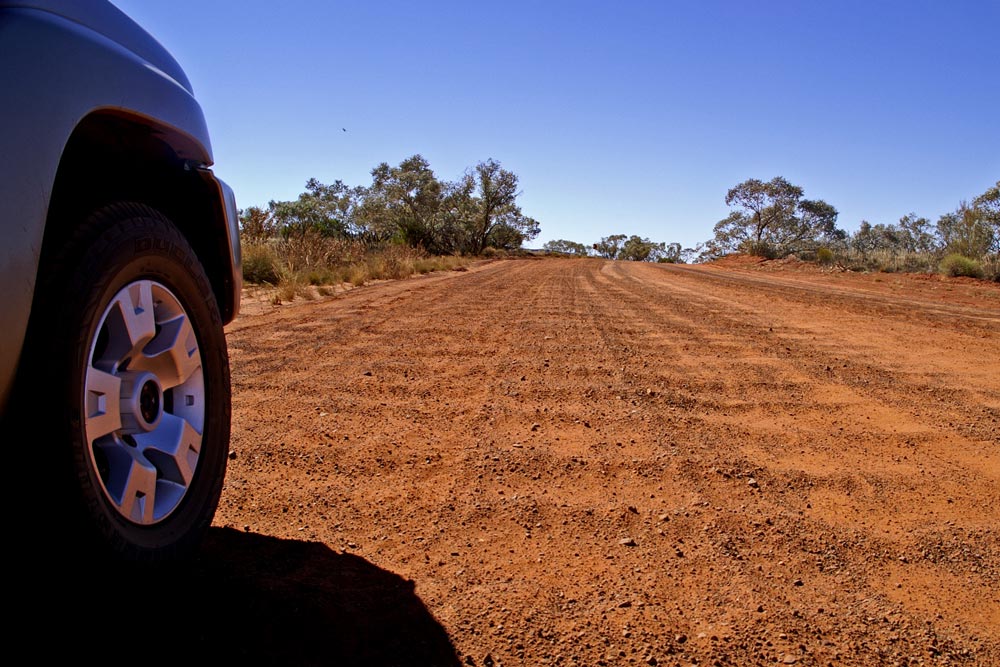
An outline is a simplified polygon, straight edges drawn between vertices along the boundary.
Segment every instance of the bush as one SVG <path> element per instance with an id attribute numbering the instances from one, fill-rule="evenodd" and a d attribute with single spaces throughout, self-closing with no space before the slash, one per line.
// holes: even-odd
<path id="1" fill-rule="evenodd" d="M 815 252 L 816 261 L 821 264 L 827 265 L 833 263 L 835 257 L 834 253 L 830 248 L 822 247 Z"/>
<path id="2" fill-rule="evenodd" d="M 273 247 L 266 243 L 253 243 L 245 245 L 242 249 L 242 271 L 244 280 L 249 283 L 277 285 L 280 279 L 279 268 L 280 261 L 276 252 Z"/>
<path id="3" fill-rule="evenodd" d="M 740 251 L 749 255 L 770 259 L 776 259 L 779 255 L 778 250 L 766 241 L 761 241 L 745 240 L 740 247 Z"/>
<path id="4" fill-rule="evenodd" d="M 956 253 L 953 253 L 946 256 L 940 263 L 940 269 L 943 274 L 954 277 L 961 276 L 977 278 L 984 278 L 984 273 L 982 264 L 975 260 Z"/>

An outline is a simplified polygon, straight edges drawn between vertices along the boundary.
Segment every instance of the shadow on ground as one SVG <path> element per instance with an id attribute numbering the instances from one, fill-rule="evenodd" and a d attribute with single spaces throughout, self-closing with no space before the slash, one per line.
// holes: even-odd
<path id="1" fill-rule="evenodd" d="M 13 573 L 8 590 L 16 589 L 19 595 L 7 598 L 23 629 L 17 638 L 33 657 L 32 662 L 69 653 L 128 664 L 204 664 L 211 660 L 223 664 L 411 666 L 456 666 L 460 664 L 448 636 L 417 596 L 413 583 L 353 555 L 337 553 L 322 544 L 279 539 L 213 527 L 196 561 L 152 574 L 145 570 L 125 570 L 79 560 L 72 554 L 63 554 L 30 568 L 30 574 Z"/>

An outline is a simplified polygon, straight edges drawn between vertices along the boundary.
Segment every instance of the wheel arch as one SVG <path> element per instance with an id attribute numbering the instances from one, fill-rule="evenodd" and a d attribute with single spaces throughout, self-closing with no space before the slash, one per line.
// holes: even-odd
<path id="1" fill-rule="evenodd" d="M 198 140 L 177 129 L 140 114 L 110 108 L 94 110 L 79 122 L 68 139 L 57 169 L 43 239 L 41 263 L 62 253 L 66 245 L 74 240 L 79 222 L 94 211 L 115 202 L 130 201 L 145 204 L 160 211 L 175 224 L 191 245 L 208 274 L 224 322 L 230 322 L 238 311 L 238 288 L 239 284 L 238 245 L 234 250 L 228 225 L 226 193 L 223 186 L 205 166 L 212 158 Z"/>

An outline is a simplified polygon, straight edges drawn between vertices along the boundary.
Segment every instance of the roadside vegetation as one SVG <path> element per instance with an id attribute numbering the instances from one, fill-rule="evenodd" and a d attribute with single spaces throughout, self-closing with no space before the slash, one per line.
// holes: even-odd
<path id="1" fill-rule="evenodd" d="M 383 162 L 372 169 L 369 185 L 350 186 L 338 180 L 329 185 L 311 178 L 297 200 L 269 202 L 268 207 L 250 207 L 240 212 L 244 280 L 251 285 L 275 286 L 282 301 L 322 293 L 330 286 L 400 278 L 433 271 L 463 269 L 476 258 L 526 255 L 523 245 L 540 234 L 540 222 L 524 214 L 517 202 L 519 178 L 491 158 L 468 169 L 455 181 L 441 180 L 419 153 L 393 166 Z M 768 259 L 794 257 L 839 271 L 932 273 L 1000 281 L 1000 182 L 935 221 L 910 212 L 893 223 L 871 223 L 864 219 L 853 233 L 838 227 L 838 210 L 822 199 L 807 199 L 802 188 L 779 176 L 766 181 L 751 178 L 729 189 L 724 199 L 732 212 L 714 225 L 712 238 L 691 248 L 618 232 L 590 244 L 563 239 L 546 242 L 541 251 L 549 255 L 667 263 L 705 262 L 733 254 L 746 254 Z"/>
<path id="2" fill-rule="evenodd" d="M 905 214 L 895 223 L 871 223 L 863 220 L 856 231 L 850 233 L 837 226 L 838 211 L 826 201 L 805 198 L 803 189 L 778 176 L 769 181 L 750 179 L 730 188 L 724 200 L 732 210 L 728 216 L 714 225 L 712 239 L 691 248 L 683 248 L 677 243 L 659 243 L 635 236 L 618 234 L 605 237 L 590 246 L 562 239 L 545 243 L 544 250 L 566 256 L 592 256 L 623 260 L 662 262 L 704 262 L 735 254 L 746 254 L 768 259 L 794 257 L 839 270 L 881 272 L 937 273 L 1000 281 L 1000 182 L 968 202 L 960 202 L 956 209 L 942 216 L 935 222 L 914 213 Z"/>
<path id="3" fill-rule="evenodd" d="M 416 154 L 393 167 L 384 162 L 372 169 L 370 185 L 352 187 L 338 180 L 328 185 L 310 178 L 303 193 L 294 201 L 271 201 L 267 207 L 250 207 L 240 212 L 244 280 L 250 284 L 277 287 L 276 301 L 322 294 L 328 286 L 348 283 L 357 286 L 373 280 L 403 278 L 416 274 L 465 268 L 476 257 L 504 255 L 518 252 L 524 242 L 539 234 L 539 222 L 523 214 L 518 204 L 518 177 L 492 159 L 481 162 L 453 182 L 439 180 L 424 157 Z"/>

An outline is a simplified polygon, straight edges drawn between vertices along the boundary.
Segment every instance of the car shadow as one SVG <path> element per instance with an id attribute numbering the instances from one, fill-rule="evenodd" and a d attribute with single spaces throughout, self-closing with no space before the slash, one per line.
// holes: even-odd
<path id="1" fill-rule="evenodd" d="M 49 568 L 43 560 L 32 566 L 26 580 L 15 572 L 11 582 L 21 595 L 8 598 L 23 630 L 11 637 L 25 643 L 34 661 L 63 654 L 68 647 L 82 655 L 136 664 L 239 663 L 257 665 L 363 665 L 367 667 L 454 666 L 461 664 L 446 632 L 417 596 L 414 583 L 380 568 L 355 555 L 335 552 L 320 543 L 280 539 L 223 528 L 211 528 L 197 558 L 188 563 L 154 570 L 119 567 L 78 558 L 73 554 L 54 555 Z"/>

